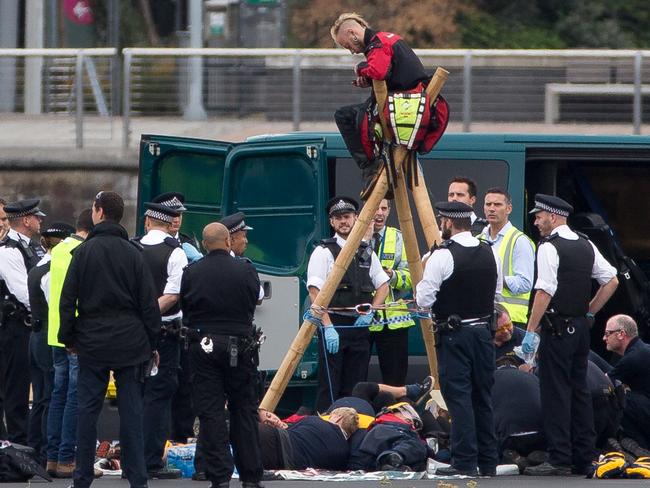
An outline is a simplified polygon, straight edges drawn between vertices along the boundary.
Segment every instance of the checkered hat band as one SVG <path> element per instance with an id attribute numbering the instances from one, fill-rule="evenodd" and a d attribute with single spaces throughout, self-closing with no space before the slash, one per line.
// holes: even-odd
<path id="1" fill-rule="evenodd" d="M 183 206 L 182 202 L 176 197 L 173 197 L 172 199 L 160 202 L 160 204 L 166 206 L 174 208 L 178 207 Z"/>
<path id="2" fill-rule="evenodd" d="M 155 210 L 147 209 L 145 212 L 145 216 L 168 223 L 172 222 L 174 217 L 172 216 Z"/>
<path id="3" fill-rule="evenodd" d="M 559 209 L 549 205 L 542 202 L 536 201 L 535 204 L 536 208 L 552 213 L 565 217 L 569 217 L 569 212 L 566 210 Z"/>
<path id="4" fill-rule="evenodd" d="M 229 228 L 229 233 L 231 234 L 243 229 L 246 227 L 245 220 L 244 222 L 243 220 L 234 227 L 230 229 Z"/>
<path id="5" fill-rule="evenodd" d="M 356 210 L 354 206 L 348 202 L 341 200 L 335 204 L 331 207 L 329 211 L 330 215 L 335 212 L 344 211 L 346 211 L 355 212 Z"/>
<path id="6" fill-rule="evenodd" d="M 471 212 L 457 212 L 439 211 L 440 216 L 453 219 L 460 219 L 471 218 Z"/>
<path id="7" fill-rule="evenodd" d="M 8 218 L 11 219 L 23 217 L 35 214 L 40 211 L 38 209 L 32 208 L 34 209 L 26 210 L 21 212 L 15 213 L 6 212 Z"/>

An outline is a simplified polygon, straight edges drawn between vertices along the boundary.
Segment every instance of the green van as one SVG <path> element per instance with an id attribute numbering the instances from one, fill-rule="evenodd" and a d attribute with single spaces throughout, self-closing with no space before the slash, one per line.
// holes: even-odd
<path id="1" fill-rule="evenodd" d="M 361 176 L 338 133 L 300 133 L 255 136 L 242 143 L 236 143 L 143 134 L 140 145 L 138 208 L 138 228 L 142 229 L 143 203 L 162 191 L 178 191 L 185 194 L 188 211 L 184 214 L 183 231 L 199 237 L 204 225 L 236 211 L 243 211 L 250 226 L 248 256 L 257 268 L 267 294 L 256 314 L 256 323 L 262 327 L 267 337 L 261 351 L 261 368 L 272 373 L 277 369 L 299 327 L 308 299 L 305 281 L 309 256 L 320 240 L 332 234 L 324 208 L 328 198 L 340 194 L 356 197 L 361 187 Z M 644 271 L 650 268 L 650 219 L 644 215 L 650 208 L 650 137 L 495 134 L 445 134 L 432 152 L 420 158 L 432 201 L 446 200 L 449 179 L 460 174 L 476 180 L 478 187 L 476 214 L 482 215 L 482 202 L 486 190 L 492 187 L 506 187 L 512 197 L 513 209 L 510 220 L 537 241 L 539 237 L 527 215 L 536 192 L 556 194 L 573 203 L 577 215 L 573 219 L 573 226 L 588 234 L 620 272 L 621 285 L 614 298 L 600 315 L 592 337 L 592 348 L 604 354 L 601 337 L 605 318 L 616 312 L 625 312 L 637 316 L 642 336 L 648 332 L 648 289 Z M 317 353 L 313 342 L 297 369 L 285 395 L 285 405 L 310 405 L 311 397 L 316 380 Z M 426 358 L 418 326 L 411 329 L 409 379 L 422 379 L 426 370 Z M 378 380 L 378 368 L 373 357 L 370 377 Z M 421 254 L 427 251 L 421 231 L 419 237 Z M 398 225 L 394 211 L 389 225 Z"/>

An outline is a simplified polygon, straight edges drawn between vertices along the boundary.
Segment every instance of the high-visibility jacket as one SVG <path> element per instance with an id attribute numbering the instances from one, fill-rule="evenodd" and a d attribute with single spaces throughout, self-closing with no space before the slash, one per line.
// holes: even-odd
<path id="1" fill-rule="evenodd" d="M 48 342 L 49 346 L 66 347 L 58 341 L 58 333 L 60 325 L 59 303 L 64 281 L 72 258 L 72 251 L 84 241 L 74 235 L 65 239 L 52 249 L 51 254 L 52 256 L 50 270 L 50 285 L 48 319 Z"/>
<path id="2" fill-rule="evenodd" d="M 398 302 L 403 302 L 402 297 L 408 293 L 412 288 L 412 284 L 410 272 L 407 265 L 407 259 L 406 252 L 401 233 L 398 229 L 386 226 L 384 233 L 378 252 L 378 256 L 383 268 L 392 269 L 395 279 L 393 283 L 390 287 L 390 291 L 386 299 L 385 303 Z M 382 321 L 401 318 L 409 316 L 410 312 L 403 310 L 389 308 L 389 309 L 379 311 L 376 318 Z M 414 319 L 410 318 L 406 320 L 399 320 L 393 323 L 386 324 L 391 330 L 413 326 L 415 324 Z M 374 325 L 369 327 L 369 331 L 379 331 L 383 330 L 384 325 Z M 396 261 L 397 255 L 401 255 L 400 260 Z"/>
<path id="3" fill-rule="evenodd" d="M 503 289 L 501 294 L 503 298 L 499 301 L 507 310 L 513 322 L 523 323 L 527 323 L 530 296 L 530 292 L 519 294 L 513 294 L 504 283 Z M 528 239 L 535 251 L 535 244 L 522 232 L 513 226 L 511 226 L 504 235 L 499 248 L 499 256 L 502 266 L 504 276 L 513 276 L 513 259 L 515 243 L 520 238 Z"/>

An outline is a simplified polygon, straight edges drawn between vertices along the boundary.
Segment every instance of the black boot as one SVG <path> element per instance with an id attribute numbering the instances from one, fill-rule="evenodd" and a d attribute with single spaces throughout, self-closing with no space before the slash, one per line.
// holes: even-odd
<path id="1" fill-rule="evenodd" d="M 368 199 L 372 192 L 376 184 L 383 160 L 379 158 L 376 158 L 359 165 L 362 171 L 363 187 L 360 193 L 360 199 L 364 201 Z"/>

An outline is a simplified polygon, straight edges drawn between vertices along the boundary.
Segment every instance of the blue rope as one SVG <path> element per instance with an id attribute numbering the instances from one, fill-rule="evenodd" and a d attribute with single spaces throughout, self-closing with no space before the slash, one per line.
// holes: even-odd
<path id="1" fill-rule="evenodd" d="M 334 403 L 335 399 L 334 398 L 332 383 L 331 378 L 329 366 L 327 344 L 326 345 L 325 335 L 323 329 L 322 323 L 319 327 L 320 331 L 320 335 L 322 340 L 322 345 L 324 354 L 326 371 L 328 383 L 328 389 L 330 397 L 331 403 Z"/>

